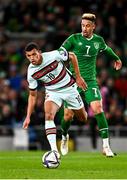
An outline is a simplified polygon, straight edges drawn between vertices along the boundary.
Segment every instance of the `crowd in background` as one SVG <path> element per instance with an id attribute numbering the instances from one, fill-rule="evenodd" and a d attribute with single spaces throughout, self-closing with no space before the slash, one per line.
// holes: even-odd
<path id="1" fill-rule="evenodd" d="M 97 18 L 97 22 L 96 33 L 102 35 L 109 46 L 113 49 L 123 62 L 123 68 L 117 73 L 113 68 L 113 62 L 111 62 L 103 55 L 99 55 L 97 62 L 97 76 L 103 98 L 104 108 L 109 125 L 123 126 L 127 124 L 127 0 L 98 0 L 94 1 L 90 0 L 71 0 L 67 1 L 65 6 L 65 0 L 0 0 L 0 125 L 14 125 L 23 121 L 26 112 L 28 92 L 28 85 L 26 80 L 26 76 L 28 61 L 25 59 L 23 50 L 27 42 L 32 41 L 38 42 L 44 52 L 59 48 L 63 41 L 72 33 L 81 32 L 80 23 L 82 14 L 86 12 L 91 12 L 96 14 Z M 33 113 L 31 125 L 37 125 L 44 124 L 44 114 L 43 109 L 44 95 L 44 87 L 39 85 L 38 98 L 35 112 Z M 92 118 L 92 113 L 90 109 L 88 109 L 89 114 L 89 118 Z M 56 120 L 56 124 L 60 124 L 60 120 Z M 77 124 L 76 120 L 73 124 Z M 1 129 L 0 131 L 5 131 Z"/>

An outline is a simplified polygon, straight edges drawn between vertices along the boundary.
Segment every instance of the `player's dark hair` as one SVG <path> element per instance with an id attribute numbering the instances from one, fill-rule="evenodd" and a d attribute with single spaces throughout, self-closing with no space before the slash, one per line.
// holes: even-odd
<path id="1" fill-rule="evenodd" d="M 96 22 L 96 18 L 95 14 L 89 13 L 85 13 L 82 15 L 82 19 L 91 20 L 89 21 Z"/>
<path id="2" fill-rule="evenodd" d="M 40 47 L 38 46 L 39 45 L 34 42 L 29 42 L 31 43 L 28 43 L 25 47 L 24 51 L 27 52 L 25 51 L 30 51 L 34 49 L 40 50 Z"/>

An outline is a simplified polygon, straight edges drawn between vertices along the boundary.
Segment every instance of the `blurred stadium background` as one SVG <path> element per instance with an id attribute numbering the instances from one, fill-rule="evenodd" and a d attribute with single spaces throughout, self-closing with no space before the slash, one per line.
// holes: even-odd
<path id="1" fill-rule="evenodd" d="M 42 51 L 48 51 L 59 48 L 59 47 L 66 38 L 73 33 L 80 32 L 80 22 L 82 13 L 90 11 L 97 15 L 97 24 L 96 33 L 102 35 L 107 43 L 120 57 L 123 63 L 123 67 L 121 71 L 117 72 L 113 69 L 112 62 L 109 62 L 105 56 L 99 56 L 97 62 L 97 75 L 103 98 L 104 108 L 109 125 L 111 142 L 113 150 L 118 151 L 127 151 L 127 145 L 126 141 L 127 137 L 127 0 L 94 0 L 69 0 L 65 6 L 65 0 L 23 0 L 0 0 L 0 150 L 15 150 L 19 149 L 38 150 L 45 150 L 49 149 L 44 130 L 44 114 L 43 109 L 44 95 L 44 89 L 41 85 L 38 90 L 38 99 L 35 112 L 33 113 L 30 128 L 26 131 L 22 129 L 22 123 L 25 116 L 27 102 L 28 90 L 26 78 L 26 72 L 28 63 L 24 57 L 23 50 L 26 44 L 30 41 L 35 41 L 40 44 Z M 70 131 L 70 150 L 93 151 L 101 149 L 101 141 L 98 135 L 96 122 L 90 109 L 88 107 L 89 117 L 89 121 L 85 126 L 79 123 L 76 118 L 73 122 Z M 58 146 L 61 138 L 60 127 L 60 121 L 62 114 L 62 109 L 56 116 L 55 121 L 58 128 Z"/>

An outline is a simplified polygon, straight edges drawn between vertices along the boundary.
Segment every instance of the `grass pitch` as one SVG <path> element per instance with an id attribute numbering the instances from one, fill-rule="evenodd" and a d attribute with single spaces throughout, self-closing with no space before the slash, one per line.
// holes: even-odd
<path id="1" fill-rule="evenodd" d="M 0 152 L 0 179 L 127 179 L 127 153 L 121 153 L 116 156 L 113 158 L 107 158 L 99 153 L 74 152 L 70 152 L 68 155 L 64 156 L 61 157 L 61 162 L 60 166 L 56 169 L 48 169 L 42 166 L 41 159 L 43 153 L 44 155 L 44 152 L 38 151 L 13 151 L 11 152 Z"/>

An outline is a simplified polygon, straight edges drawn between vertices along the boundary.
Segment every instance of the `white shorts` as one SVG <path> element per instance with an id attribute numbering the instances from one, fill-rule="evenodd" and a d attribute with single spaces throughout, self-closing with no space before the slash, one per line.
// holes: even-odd
<path id="1" fill-rule="evenodd" d="M 84 108 L 84 105 L 80 95 L 77 90 L 77 85 L 75 84 L 71 86 L 61 90 L 57 91 L 46 90 L 45 102 L 46 101 L 52 101 L 58 105 L 60 108 L 63 102 L 67 102 L 66 103 L 68 109 L 73 109 L 77 110 L 82 108 L 83 106 Z"/>

